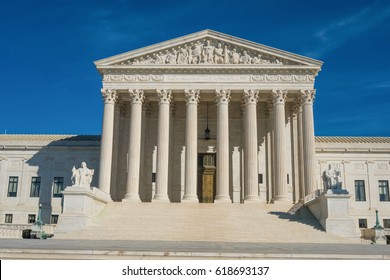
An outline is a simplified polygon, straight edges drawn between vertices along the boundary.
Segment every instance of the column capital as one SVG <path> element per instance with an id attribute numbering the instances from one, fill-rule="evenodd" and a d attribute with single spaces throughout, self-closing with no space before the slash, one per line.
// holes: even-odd
<path id="1" fill-rule="evenodd" d="M 118 97 L 116 89 L 110 89 L 102 88 L 101 91 L 104 103 L 116 103 L 118 99 Z"/>
<path id="2" fill-rule="evenodd" d="M 159 99 L 159 105 L 162 104 L 170 104 L 170 103 L 172 99 L 172 91 L 169 89 L 157 89 L 157 96 Z"/>
<path id="3" fill-rule="evenodd" d="M 145 99 L 144 92 L 142 89 L 129 89 L 129 93 L 130 101 L 131 104 L 141 104 L 143 103 Z"/>
<path id="4" fill-rule="evenodd" d="M 284 105 L 286 100 L 287 94 L 287 90 L 283 89 L 273 89 L 272 92 L 272 101 L 274 106 L 276 105 L 280 105 L 280 104 Z"/>
<path id="5" fill-rule="evenodd" d="M 242 98 L 244 105 L 251 104 L 256 104 L 258 101 L 258 90 L 250 89 L 244 89 L 243 97 Z"/>
<path id="6" fill-rule="evenodd" d="M 294 103 L 292 104 L 292 108 L 293 114 L 299 114 L 297 113 L 302 112 L 302 109 L 303 101 L 300 95 L 298 95 Z"/>
<path id="7" fill-rule="evenodd" d="M 231 96 L 230 95 L 230 90 L 220 89 L 215 91 L 215 101 L 217 106 L 219 106 L 221 104 L 228 104 L 230 101 Z"/>
<path id="8" fill-rule="evenodd" d="M 185 93 L 186 105 L 191 104 L 198 104 L 200 99 L 200 90 L 198 89 L 185 89 L 184 91 Z"/>
<path id="9" fill-rule="evenodd" d="M 316 90 L 314 89 L 302 89 L 300 92 L 300 97 L 302 105 L 307 104 L 313 104 L 315 98 L 315 94 Z"/>

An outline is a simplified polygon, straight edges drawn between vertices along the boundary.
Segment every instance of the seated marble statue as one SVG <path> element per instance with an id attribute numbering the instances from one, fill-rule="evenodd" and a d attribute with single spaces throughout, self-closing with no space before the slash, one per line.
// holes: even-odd
<path id="1" fill-rule="evenodd" d="M 339 170 L 331 166 L 333 165 L 329 164 L 328 169 L 323 173 L 323 177 L 325 189 L 329 190 L 336 189 L 341 189 L 341 179 L 340 175 L 341 175 Z"/>
<path id="2" fill-rule="evenodd" d="M 81 166 L 81 167 L 77 169 L 73 165 L 72 172 L 72 178 L 71 176 L 72 182 L 72 186 L 85 187 L 87 188 L 90 187 L 94 173 L 94 169 L 90 169 L 88 168 L 86 163 L 82 161 Z"/>

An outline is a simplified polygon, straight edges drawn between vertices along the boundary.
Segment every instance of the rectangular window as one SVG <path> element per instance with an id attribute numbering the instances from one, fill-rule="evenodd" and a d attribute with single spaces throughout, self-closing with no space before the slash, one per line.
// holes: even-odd
<path id="1" fill-rule="evenodd" d="M 59 215 L 52 215 L 51 218 L 51 224 L 57 224 L 58 223 L 58 219 Z"/>
<path id="2" fill-rule="evenodd" d="M 355 180 L 355 200 L 358 201 L 366 201 L 365 188 L 365 184 L 364 180 Z"/>
<path id="3" fill-rule="evenodd" d="M 35 223 L 36 217 L 36 215 L 34 214 L 29 214 L 28 217 L 28 223 Z"/>
<path id="4" fill-rule="evenodd" d="M 386 228 L 390 228 L 390 219 L 383 219 L 383 227 Z"/>
<path id="5" fill-rule="evenodd" d="M 13 214 L 5 214 L 5 223 L 12 223 L 13 219 Z"/>
<path id="6" fill-rule="evenodd" d="M 40 193 L 41 179 L 41 177 L 32 177 L 31 182 L 30 197 L 39 197 Z"/>
<path id="7" fill-rule="evenodd" d="M 380 180 L 379 183 L 379 200 L 382 201 L 388 201 L 390 200 L 389 195 L 389 190 L 388 181 L 386 180 Z"/>
<path id="8" fill-rule="evenodd" d="M 53 186 L 53 197 L 62 197 L 62 192 L 64 189 L 64 182 L 63 184 L 64 178 L 62 177 L 54 177 Z"/>
<path id="9" fill-rule="evenodd" d="M 367 228 L 367 219 L 359 219 L 359 228 Z"/>
<path id="10" fill-rule="evenodd" d="M 10 176 L 9 179 L 8 189 L 8 193 L 7 196 L 10 197 L 16 197 L 17 195 L 18 181 L 18 177 L 16 176 Z"/>

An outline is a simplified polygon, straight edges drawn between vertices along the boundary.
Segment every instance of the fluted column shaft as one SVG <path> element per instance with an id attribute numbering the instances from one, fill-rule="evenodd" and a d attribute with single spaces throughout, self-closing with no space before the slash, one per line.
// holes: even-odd
<path id="1" fill-rule="evenodd" d="M 298 145 L 298 169 L 299 175 L 298 173 L 299 179 L 299 200 L 303 200 L 305 196 L 305 192 L 304 173 L 304 169 L 305 167 L 303 159 L 304 159 L 303 152 L 304 147 L 303 143 L 303 139 L 302 118 L 302 109 L 300 100 L 299 96 L 297 103 L 296 111 L 297 113 L 297 123 Z"/>
<path id="2" fill-rule="evenodd" d="M 230 90 L 216 90 L 217 119 L 217 146 L 216 153 L 217 151 L 216 182 L 216 193 L 215 202 L 231 202 L 229 194 L 229 127 L 228 110 L 228 106 L 230 99 Z"/>
<path id="3" fill-rule="evenodd" d="M 185 154 L 185 190 L 183 198 L 183 201 L 190 202 L 198 202 L 197 191 L 197 127 L 197 121 L 198 117 L 197 108 L 199 100 L 199 90 L 185 90 L 186 104 L 186 120 L 185 143 L 186 147 Z"/>
<path id="4" fill-rule="evenodd" d="M 104 102 L 103 121 L 102 127 L 101 146 L 100 158 L 99 179 L 99 188 L 106 193 L 110 194 L 111 171 L 112 167 L 112 156 L 113 142 L 114 120 L 114 113 L 115 103 L 117 100 L 117 95 L 116 90 L 112 89 L 102 89 L 102 94 Z"/>
<path id="5" fill-rule="evenodd" d="M 256 104 L 258 100 L 258 91 L 252 90 L 244 90 L 243 100 L 245 107 L 245 111 L 244 116 L 245 120 L 244 151 L 244 167 L 244 177 L 245 201 L 259 201 L 258 184 L 258 159 L 257 128 Z"/>
<path id="6" fill-rule="evenodd" d="M 140 201 L 139 191 L 140 173 L 140 165 L 141 143 L 141 130 L 142 126 L 141 122 L 142 118 L 142 104 L 144 100 L 144 95 L 143 90 L 129 90 L 129 94 L 131 106 L 130 124 L 129 133 L 128 163 L 127 177 L 126 190 L 125 200 Z"/>
<path id="7" fill-rule="evenodd" d="M 157 90 L 157 95 L 159 99 L 158 123 L 157 144 L 157 154 L 156 187 L 156 192 L 154 198 L 154 200 L 164 201 L 169 202 L 168 193 L 168 183 L 169 149 L 169 134 L 170 112 L 170 104 L 172 97 L 171 90 Z"/>
<path id="8" fill-rule="evenodd" d="M 316 184 L 316 173 L 315 150 L 314 122 L 313 109 L 313 105 L 315 93 L 315 89 L 311 90 L 301 90 L 302 112 L 302 119 L 303 141 L 303 154 L 305 167 L 304 170 L 305 194 L 307 195 L 313 192 L 317 189 Z"/>
<path id="9" fill-rule="evenodd" d="M 275 201 L 288 201 L 288 191 L 286 181 L 286 166 L 285 149 L 286 145 L 285 128 L 285 102 L 287 91 L 285 90 L 273 90 L 272 93 L 273 97 L 274 113 L 274 149 L 275 171 Z"/>

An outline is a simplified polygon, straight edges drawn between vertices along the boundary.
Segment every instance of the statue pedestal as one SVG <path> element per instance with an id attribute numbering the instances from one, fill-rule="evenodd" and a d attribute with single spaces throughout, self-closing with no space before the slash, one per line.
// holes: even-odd
<path id="1" fill-rule="evenodd" d="M 355 221 L 350 217 L 349 212 L 349 199 L 351 195 L 344 192 L 339 192 L 335 193 L 330 191 L 322 194 L 314 200 L 307 202 L 306 205 L 318 220 L 327 233 L 328 232 L 339 236 L 353 238 L 358 238 L 359 234 L 356 229 Z"/>
<path id="2" fill-rule="evenodd" d="M 385 235 L 385 231 L 384 228 L 373 228 L 373 244 L 387 244 L 387 240 Z"/>
<path id="3" fill-rule="evenodd" d="M 55 233 L 69 233 L 69 232 L 81 230 L 87 226 L 92 219 L 94 217 L 98 215 L 108 202 L 112 201 L 110 195 L 94 187 L 85 187 L 74 186 L 68 187 L 63 191 L 63 212 L 59 218 Z"/>

